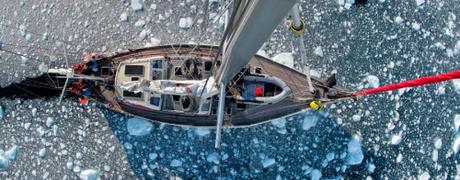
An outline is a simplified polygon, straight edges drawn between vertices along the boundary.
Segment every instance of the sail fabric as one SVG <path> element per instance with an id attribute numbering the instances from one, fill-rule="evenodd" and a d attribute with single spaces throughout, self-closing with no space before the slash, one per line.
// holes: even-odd
<path id="1" fill-rule="evenodd" d="M 419 86 L 429 84 L 441 82 L 456 79 L 460 79 L 460 70 L 455 70 L 457 71 L 454 71 L 438 75 L 430 76 L 428 76 L 416 79 L 402 82 L 401 83 L 393 84 L 376 88 L 362 91 L 356 93 L 353 95 L 367 95 L 372 94 L 389 91 L 395 90 L 403 88 Z"/>
<path id="2" fill-rule="evenodd" d="M 233 9 L 233 13 L 223 38 L 222 57 L 222 62 L 216 74 L 216 80 L 217 84 L 223 83 L 226 84 L 239 72 L 244 68 L 262 45 L 266 41 L 273 31 L 281 21 L 288 13 L 297 1 L 298 0 L 235 0 Z"/>

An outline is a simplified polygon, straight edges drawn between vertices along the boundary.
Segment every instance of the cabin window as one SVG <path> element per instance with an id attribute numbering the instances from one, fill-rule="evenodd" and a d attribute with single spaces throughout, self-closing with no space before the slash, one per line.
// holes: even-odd
<path id="1" fill-rule="evenodd" d="M 231 115 L 232 113 L 232 108 L 231 107 L 227 107 L 226 109 L 225 107 L 225 112 L 227 115 Z"/>
<path id="2" fill-rule="evenodd" d="M 178 95 L 173 95 L 173 101 L 180 101 L 180 96 Z"/>
<path id="3" fill-rule="evenodd" d="M 123 97 L 128 98 L 142 98 L 143 93 L 141 92 L 139 92 L 135 93 L 137 92 L 125 91 L 127 90 L 123 91 Z"/>
<path id="4" fill-rule="evenodd" d="M 144 74 L 144 66 L 142 65 L 126 65 L 125 68 L 125 75 L 130 76 L 143 76 Z"/>
<path id="5" fill-rule="evenodd" d="M 150 99 L 150 104 L 156 106 L 160 106 L 160 97 L 158 97 L 152 96 Z"/>
<path id="6" fill-rule="evenodd" d="M 152 76 L 151 79 L 154 80 L 162 80 L 163 78 L 163 76 L 162 71 L 152 70 L 151 75 Z"/>
<path id="7" fill-rule="evenodd" d="M 210 106 L 210 102 L 211 101 L 207 100 L 202 104 L 201 111 L 207 112 L 208 110 L 209 112 Z"/>
<path id="8" fill-rule="evenodd" d="M 175 75 L 180 76 L 182 76 L 183 75 L 181 67 L 176 67 L 174 68 L 175 74 Z"/>
<path id="9" fill-rule="evenodd" d="M 105 76 L 109 76 L 113 75 L 113 71 L 111 67 L 101 67 L 101 75 Z"/>
<path id="10" fill-rule="evenodd" d="M 256 67 L 255 69 L 255 73 L 259 74 L 263 74 L 261 73 L 263 72 L 261 67 Z"/>
<path id="11" fill-rule="evenodd" d="M 151 68 L 156 69 L 162 69 L 162 65 L 163 63 L 162 62 L 164 61 L 160 60 L 154 60 L 156 61 L 152 61 L 151 64 Z"/>
<path id="12" fill-rule="evenodd" d="M 282 89 L 278 86 L 274 84 L 270 83 L 265 83 L 264 87 L 265 91 L 265 93 L 264 91 L 266 97 L 274 96 L 277 95 L 282 92 Z"/>
<path id="13" fill-rule="evenodd" d="M 131 81 L 139 81 L 139 77 L 133 77 L 132 76 Z"/>
<path id="14" fill-rule="evenodd" d="M 207 71 L 211 71 L 212 67 L 212 62 L 210 61 L 206 61 L 204 64 L 204 70 Z"/>

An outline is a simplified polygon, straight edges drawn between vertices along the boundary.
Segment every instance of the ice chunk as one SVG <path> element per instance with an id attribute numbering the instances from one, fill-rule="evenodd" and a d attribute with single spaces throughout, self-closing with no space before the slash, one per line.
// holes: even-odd
<path id="1" fill-rule="evenodd" d="M 455 129 L 453 130 L 458 130 L 460 127 L 460 114 L 456 114 L 454 117 L 454 125 Z"/>
<path id="2" fill-rule="evenodd" d="M 404 20 L 399 16 L 398 16 L 394 18 L 394 22 L 397 24 L 401 24 Z"/>
<path id="3" fill-rule="evenodd" d="M 316 126 L 316 125 L 318 121 L 319 117 L 312 115 L 308 115 L 304 117 L 302 124 L 302 129 L 304 130 L 308 130 L 313 127 Z"/>
<path id="4" fill-rule="evenodd" d="M 275 55 L 272 59 L 277 62 L 284 65 L 289 67 L 292 68 L 294 67 L 294 58 L 292 53 L 282 53 Z"/>
<path id="5" fill-rule="evenodd" d="M 367 86 L 371 88 L 376 88 L 380 86 L 379 78 L 378 77 L 373 75 L 369 75 L 368 77 L 367 75 L 367 84 L 368 82 Z"/>
<path id="6" fill-rule="evenodd" d="M 32 117 L 36 117 L 37 113 L 37 108 L 32 108 L 31 113 L 32 113 Z"/>
<path id="7" fill-rule="evenodd" d="M 3 119 L 4 118 L 6 114 L 5 109 L 4 107 L 0 105 L 0 119 Z"/>
<path id="8" fill-rule="evenodd" d="M 269 56 L 265 50 L 261 50 L 261 49 L 257 51 L 257 55 L 259 55 L 263 57 L 269 58 Z"/>
<path id="9" fill-rule="evenodd" d="M 182 166 L 182 161 L 175 159 L 171 161 L 170 166 L 173 167 L 178 167 Z"/>
<path id="10" fill-rule="evenodd" d="M 460 79 L 455 79 L 453 80 L 452 81 L 452 82 L 454 89 L 457 93 L 460 93 Z"/>
<path id="11" fill-rule="evenodd" d="M 54 119 L 52 117 L 48 117 L 46 121 L 46 125 L 49 129 L 54 123 Z"/>
<path id="12" fill-rule="evenodd" d="M 143 3 L 142 5 L 141 0 L 131 0 L 131 7 L 133 10 L 134 11 L 142 11 L 143 9 Z"/>
<path id="13" fill-rule="evenodd" d="M 396 145 L 401 144 L 399 143 L 403 140 L 402 139 L 400 135 L 392 135 L 391 139 L 391 143 L 392 145 Z"/>
<path id="14" fill-rule="evenodd" d="M 435 141 L 434 145 L 436 149 L 441 149 L 442 145 L 442 139 L 441 138 L 437 138 Z"/>
<path id="15" fill-rule="evenodd" d="M 374 173 L 376 166 L 371 162 L 369 162 L 366 167 L 369 173 Z"/>
<path id="16" fill-rule="evenodd" d="M 130 135 L 138 136 L 142 136 L 146 135 L 150 133 L 153 127 L 153 125 L 149 122 L 148 121 L 136 118 L 129 118 L 127 124 L 127 128 Z"/>
<path id="17" fill-rule="evenodd" d="M 154 153 L 150 153 L 149 156 L 150 161 L 151 160 L 155 160 L 158 156 L 158 154 Z"/>
<path id="18" fill-rule="evenodd" d="M 272 158 L 265 158 L 262 160 L 262 164 L 263 168 L 267 168 L 275 164 L 276 162 L 276 160 Z"/>
<path id="19" fill-rule="evenodd" d="M 201 137 L 209 135 L 211 131 L 209 130 L 211 129 L 205 128 L 196 128 L 194 131 L 197 135 Z"/>
<path id="20" fill-rule="evenodd" d="M 80 174 L 79 176 L 81 180 L 97 180 L 99 178 L 99 174 L 100 174 L 99 170 L 91 169 L 86 169 L 88 170 L 83 170 Z"/>
<path id="21" fill-rule="evenodd" d="M 360 142 L 358 137 L 353 137 L 348 143 L 347 148 L 347 158 L 346 156 L 347 164 L 350 165 L 356 165 L 361 163 L 364 157 Z"/>
<path id="22" fill-rule="evenodd" d="M 39 157 L 44 158 L 45 158 L 47 153 L 47 149 L 46 148 L 42 148 L 39 152 Z"/>
<path id="23" fill-rule="evenodd" d="M 11 161 L 15 161 L 19 152 L 19 147 L 16 145 L 14 145 L 14 146 L 10 148 L 10 149 L 5 152 L 4 153 L 4 157 L 9 160 Z"/>
<path id="24" fill-rule="evenodd" d="M 425 4 L 425 0 L 416 0 L 416 5 L 419 6 L 423 4 L 424 2 Z"/>
<path id="25" fill-rule="evenodd" d="M 353 115 L 352 117 L 353 121 L 355 121 L 356 122 L 361 120 L 361 115 Z"/>
<path id="26" fill-rule="evenodd" d="M 278 128 L 284 128 L 286 124 L 286 120 L 285 118 L 281 118 L 281 119 L 272 120 L 271 123 L 272 125 Z"/>
<path id="27" fill-rule="evenodd" d="M 145 21 L 144 20 L 140 20 L 136 22 L 135 22 L 134 26 L 137 27 L 144 27 L 145 23 Z"/>
<path id="28" fill-rule="evenodd" d="M 6 169 L 7 168 L 9 163 L 7 158 L 0 154 L 0 171 L 2 169 Z"/>
<path id="29" fill-rule="evenodd" d="M 143 30 L 142 30 L 140 34 L 139 33 L 139 37 L 142 39 L 145 39 L 147 36 L 151 34 L 151 31 L 149 29 L 145 29 Z"/>
<path id="30" fill-rule="evenodd" d="M 423 173 L 418 176 L 418 180 L 429 180 L 430 178 L 430 176 L 428 172 L 425 172 Z"/>
<path id="31" fill-rule="evenodd" d="M 322 175 L 321 171 L 317 169 L 314 169 L 310 172 L 311 180 L 319 180 L 322 176 Z"/>
<path id="32" fill-rule="evenodd" d="M 419 29 L 420 31 L 420 24 L 416 22 L 414 22 L 413 21 L 412 26 L 413 29 L 418 31 Z"/>
<path id="33" fill-rule="evenodd" d="M 399 163 L 402 161 L 403 157 L 401 153 L 399 153 L 396 159 L 396 162 Z"/>
<path id="34" fill-rule="evenodd" d="M 123 12 L 120 16 L 120 20 L 121 22 L 125 22 L 128 21 L 128 14 L 125 12 Z"/>
<path id="35" fill-rule="evenodd" d="M 73 162 L 67 162 L 66 165 L 67 170 L 71 171 L 71 169 L 72 171 L 74 166 Z"/>
<path id="36" fill-rule="evenodd" d="M 213 163 L 218 164 L 219 162 L 219 158 L 217 153 L 216 152 L 212 152 L 214 153 L 209 154 L 206 159 L 207 161 Z"/>
<path id="37" fill-rule="evenodd" d="M 185 18 L 180 18 L 179 23 L 179 27 L 182 28 L 186 29 L 187 28 L 191 28 L 193 24 L 193 19 L 191 17 L 187 17 Z"/>
<path id="38" fill-rule="evenodd" d="M 454 137 L 454 141 L 452 145 L 452 150 L 453 148 L 454 153 L 458 153 L 460 149 L 460 132 L 457 132 L 455 136 Z"/>
<path id="39" fill-rule="evenodd" d="M 323 57 L 324 56 L 323 51 L 321 46 L 317 46 L 314 50 L 314 54 L 319 55 L 317 56 Z"/>

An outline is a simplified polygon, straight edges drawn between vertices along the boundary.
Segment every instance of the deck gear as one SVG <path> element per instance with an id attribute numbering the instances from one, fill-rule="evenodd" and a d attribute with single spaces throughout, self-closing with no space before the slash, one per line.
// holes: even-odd
<path id="1" fill-rule="evenodd" d="M 319 110 L 323 110 L 323 103 L 321 101 L 317 100 L 313 100 L 309 105 L 311 106 L 309 107 L 317 111 Z"/>

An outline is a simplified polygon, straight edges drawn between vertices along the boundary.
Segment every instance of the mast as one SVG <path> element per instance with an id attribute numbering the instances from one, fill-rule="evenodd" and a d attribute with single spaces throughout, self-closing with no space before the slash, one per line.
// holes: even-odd
<path id="1" fill-rule="evenodd" d="M 221 43 L 222 57 L 220 65 L 215 74 L 215 83 L 219 85 L 220 90 L 218 112 L 215 148 L 220 150 L 221 136 L 221 130 L 223 122 L 224 111 L 226 91 L 226 86 L 229 81 L 245 67 L 281 21 L 289 12 L 297 1 L 298 0 L 234 0 L 233 13 L 226 27 L 223 39 Z"/>

